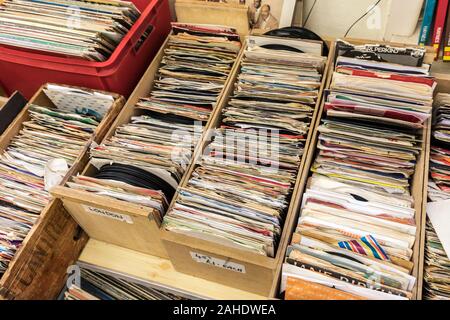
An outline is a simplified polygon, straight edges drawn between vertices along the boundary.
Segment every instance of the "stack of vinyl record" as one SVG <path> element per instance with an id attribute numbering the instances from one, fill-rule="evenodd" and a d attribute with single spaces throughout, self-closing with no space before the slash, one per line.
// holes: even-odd
<path id="1" fill-rule="evenodd" d="M 70 286 L 64 294 L 64 299 L 67 300 L 186 300 L 179 296 L 166 292 L 148 287 L 122 279 L 118 277 L 115 277 L 83 268 L 81 268 L 81 286 L 79 287 L 75 285 Z"/>
<path id="2" fill-rule="evenodd" d="M 221 92 L 225 85 L 241 46 L 235 30 L 231 28 L 188 24 L 173 23 L 173 33 L 169 38 L 163 59 L 150 97 L 142 98 L 135 107 L 136 112 L 129 122 L 118 127 L 113 136 L 91 150 L 91 163 L 100 170 L 94 177 L 78 176 L 68 183 L 69 187 L 94 193 L 151 207 L 157 210 L 162 218 L 189 163 L 194 148 L 201 136 L 203 127 L 217 104 Z"/>
<path id="3" fill-rule="evenodd" d="M 222 112 L 222 124 L 214 133 L 214 140 L 207 148 L 201 163 L 196 168 L 186 187 L 181 189 L 179 198 L 173 208 L 164 218 L 164 226 L 167 230 L 208 239 L 226 245 L 271 257 L 275 255 L 278 242 L 303 153 L 321 83 L 322 74 L 327 59 L 321 56 L 321 46 L 303 41 L 251 36 L 247 40 L 248 45 L 233 96 Z"/>
<path id="4" fill-rule="evenodd" d="M 425 256 L 424 279 L 424 289 L 423 291 L 424 299 L 429 300 L 450 300 L 450 260 L 444 249 L 442 244 L 430 220 L 427 219 L 425 234 L 426 239 L 425 246 Z"/>
<path id="5" fill-rule="evenodd" d="M 183 119 L 196 120 L 200 122 L 207 122 L 211 113 L 215 106 L 227 80 L 241 47 L 239 36 L 233 28 L 177 23 L 172 23 L 173 35 L 170 36 L 159 71 L 159 75 L 154 83 L 154 87 L 148 98 L 143 98 L 136 106 L 157 114 L 177 116 Z"/>
<path id="6" fill-rule="evenodd" d="M 410 299 L 417 280 L 411 274 L 413 267 L 412 259 L 414 246 L 418 245 L 416 220 L 414 205 L 418 206 L 411 193 L 411 181 L 416 169 L 417 160 L 422 148 L 422 134 L 426 121 L 430 118 L 436 81 L 428 75 L 429 65 L 411 64 L 409 59 L 404 59 L 404 65 L 385 61 L 371 51 L 355 53 L 356 49 L 343 42 L 337 42 L 337 52 L 341 53 L 337 58 L 330 91 L 326 95 L 323 119 L 318 129 L 320 133 L 317 145 L 318 152 L 311 170 L 312 174 L 304 195 L 299 221 L 283 267 L 283 290 L 289 299 L 303 299 L 329 291 L 328 297 L 340 299 Z M 409 54 L 416 57 L 425 54 L 425 50 L 417 49 Z M 393 62 L 402 61 L 400 53 Z M 340 50 L 343 45 L 348 50 Z"/>
<path id="7" fill-rule="evenodd" d="M 82 110 L 77 109 L 77 104 L 72 108 L 72 102 L 76 99 L 80 99 L 79 95 L 83 95 L 83 101 L 88 105 L 94 106 L 97 111 L 106 113 L 114 102 L 114 97 L 81 90 L 49 85 L 45 90 L 46 94 L 55 104 L 56 108 L 50 108 L 37 105 L 28 106 L 30 119 L 24 122 L 19 134 L 12 139 L 9 145 L 0 156 L 0 275 L 6 270 L 10 261 L 30 230 L 39 218 L 39 215 L 51 199 L 48 189 L 56 183 L 50 181 L 48 172 L 55 170 L 62 175 L 72 166 L 84 150 L 103 116 L 96 112 L 92 116 L 89 107 Z"/>
<path id="8" fill-rule="evenodd" d="M 93 61 L 106 61 L 123 38 L 130 30 L 141 14 L 131 1 L 110 0 L 106 2 L 94 0 L 89 1 L 81 0 L 48 0 L 44 1 L 32 0 L 5 0 L 0 2 L 0 44 L 76 57 Z"/>

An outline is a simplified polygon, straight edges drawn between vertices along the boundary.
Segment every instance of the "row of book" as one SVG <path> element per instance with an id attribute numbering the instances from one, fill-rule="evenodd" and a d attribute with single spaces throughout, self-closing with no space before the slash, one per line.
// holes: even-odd
<path id="1" fill-rule="evenodd" d="M 432 45 L 437 51 L 438 57 L 442 56 L 442 60 L 448 62 L 450 61 L 450 21 L 449 0 L 426 0 L 423 13 L 423 18 L 419 38 L 419 45 Z"/>

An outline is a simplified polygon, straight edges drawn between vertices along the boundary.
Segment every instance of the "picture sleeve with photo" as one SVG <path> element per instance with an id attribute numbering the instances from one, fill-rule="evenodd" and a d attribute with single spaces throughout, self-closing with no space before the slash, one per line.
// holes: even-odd
<path id="1" fill-rule="evenodd" d="M 286 19 L 290 19 L 289 23 L 280 23 L 283 10 L 283 8 L 286 4 L 292 2 L 287 0 L 207 0 L 210 2 L 247 5 L 249 9 L 249 19 L 250 27 L 254 30 L 253 33 L 264 33 L 287 25 L 291 25 L 291 22 L 293 13 Z"/>
<path id="2" fill-rule="evenodd" d="M 281 14 L 282 5 L 283 1 L 271 0 L 247 0 L 246 3 L 249 7 L 249 18 L 252 29 L 258 29 L 264 32 L 279 28 L 279 18 Z"/>

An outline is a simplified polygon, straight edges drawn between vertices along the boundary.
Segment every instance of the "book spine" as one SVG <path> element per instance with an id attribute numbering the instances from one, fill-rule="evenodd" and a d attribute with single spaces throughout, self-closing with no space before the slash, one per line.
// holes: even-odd
<path id="1" fill-rule="evenodd" d="M 436 51 L 436 58 L 438 57 L 442 40 L 444 33 L 444 29 L 446 21 L 447 11 L 449 0 L 438 0 L 438 4 L 437 5 L 433 36 L 433 46 Z"/>
<path id="2" fill-rule="evenodd" d="M 430 31 L 432 23 L 436 5 L 436 0 L 426 0 L 423 18 L 419 40 L 419 45 L 424 46 L 427 44 L 430 37 Z"/>
<path id="3" fill-rule="evenodd" d="M 447 19 L 445 29 L 445 37 L 443 48 L 443 61 L 448 62 L 450 62 L 450 13 L 447 13 Z"/>

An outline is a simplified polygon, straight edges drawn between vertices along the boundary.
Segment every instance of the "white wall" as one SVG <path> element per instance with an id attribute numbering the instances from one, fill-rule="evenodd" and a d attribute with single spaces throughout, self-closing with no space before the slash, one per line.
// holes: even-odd
<path id="1" fill-rule="evenodd" d="M 347 37 L 377 40 L 382 41 L 392 41 L 416 44 L 418 37 L 418 17 L 424 0 L 382 0 L 378 8 L 374 13 L 367 16 L 354 26 Z M 374 4 L 377 0 L 317 0 L 316 5 L 310 17 L 306 27 L 312 30 L 321 36 L 339 37 L 343 37 L 348 28 Z M 303 19 L 305 19 L 314 1 L 315 0 L 303 0 L 304 4 Z M 176 0 L 169 0 L 172 6 Z M 273 1 L 283 1 L 281 0 L 270 0 Z"/>
<path id="2" fill-rule="evenodd" d="M 347 37 L 390 41 L 393 34 L 399 34 L 405 37 L 411 37 L 415 32 L 419 14 L 424 1 L 422 0 L 382 0 L 376 10 L 369 14 L 354 26 Z M 343 37 L 350 26 L 370 8 L 376 3 L 376 0 L 318 0 L 307 23 L 306 27 L 312 30 L 322 36 Z M 304 0 L 304 9 L 303 16 L 304 20 L 315 0 Z"/>

